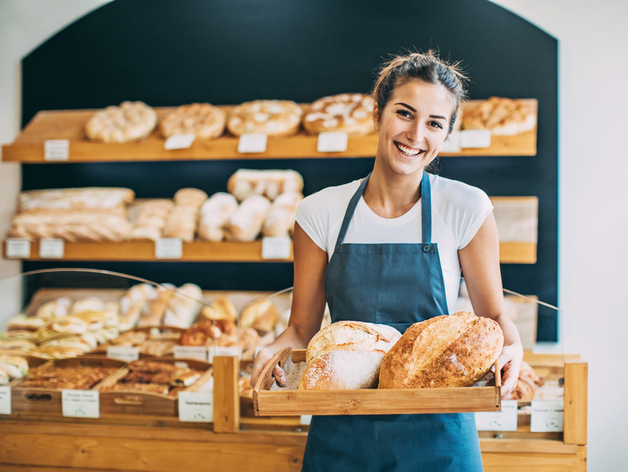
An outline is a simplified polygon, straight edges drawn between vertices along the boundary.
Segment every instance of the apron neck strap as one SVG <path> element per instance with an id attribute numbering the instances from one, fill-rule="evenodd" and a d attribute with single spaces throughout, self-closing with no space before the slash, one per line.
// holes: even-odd
<path id="1" fill-rule="evenodd" d="M 422 222 L 422 243 L 431 243 L 431 196 L 429 176 L 424 170 L 421 182 L 421 200 Z M 336 242 L 336 246 L 343 243 L 348 229 L 349 224 L 352 218 L 358 203 L 368 183 L 371 173 L 369 173 L 364 179 L 352 197 L 347 208 L 338 237 Z"/>

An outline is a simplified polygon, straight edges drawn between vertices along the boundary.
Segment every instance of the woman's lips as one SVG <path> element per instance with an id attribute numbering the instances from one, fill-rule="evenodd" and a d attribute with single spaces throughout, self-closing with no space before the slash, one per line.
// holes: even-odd
<path id="1" fill-rule="evenodd" d="M 408 157 L 415 157 L 421 153 L 424 152 L 422 149 L 418 149 L 409 147 L 397 142 L 394 142 L 395 145 L 399 150 L 402 154 Z"/>

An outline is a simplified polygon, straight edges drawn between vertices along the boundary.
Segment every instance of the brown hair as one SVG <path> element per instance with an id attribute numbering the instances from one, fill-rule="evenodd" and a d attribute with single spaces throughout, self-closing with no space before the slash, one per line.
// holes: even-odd
<path id="1" fill-rule="evenodd" d="M 424 54 L 416 52 L 395 56 L 381 66 L 380 72 L 372 94 L 374 99 L 378 106 L 379 114 L 379 120 L 382 111 L 390 99 L 396 87 L 412 80 L 416 80 L 431 84 L 441 84 L 450 92 L 454 100 L 454 110 L 449 125 L 449 132 L 451 132 L 457 116 L 460 103 L 466 98 L 466 91 L 463 83 L 467 78 L 461 71 L 459 63 L 449 64 L 441 59 L 431 50 Z"/>

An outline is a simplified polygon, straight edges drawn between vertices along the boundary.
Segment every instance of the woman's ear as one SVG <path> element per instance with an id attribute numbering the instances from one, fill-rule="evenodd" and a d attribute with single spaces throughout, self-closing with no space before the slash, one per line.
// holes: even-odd
<path id="1" fill-rule="evenodd" d="M 379 109 L 377 103 L 374 106 L 372 116 L 373 118 L 374 128 L 376 132 L 379 132 L 379 124 L 380 116 Z"/>

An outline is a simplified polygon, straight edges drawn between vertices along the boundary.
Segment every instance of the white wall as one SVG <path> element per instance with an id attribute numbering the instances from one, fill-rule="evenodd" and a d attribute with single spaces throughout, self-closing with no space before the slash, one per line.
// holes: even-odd
<path id="1" fill-rule="evenodd" d="M 628 74 L 628 29 L 624 26 L 628 13 L 628 3 L 623 0 L 492 0 L 498 4 L 524 17 L 559 40 L 559 95 L 560 99 L 559 156 L 560 263 L 559 300 L 565 312 L 563 327 L 565 351 L 579 353 L 589 362 L 589 471 L 624 470 L 628 460 L 628 450 L 623 432 L 628 416 L 617 400 L 623 398 L 628 390 L 628 378 L 621 369 L 628 354 L 625 338 L 628 328 L 628 310 L 622 294 L 628 283 L 628 252 L 624 247 L 628 226 L 628 156 L 622 138 L 628 127 L 628 97 L 626 81 Z M 10 143 L 19 131 L 20 103 L 20 59 L 60 29 L 109 0 L 0 0 L 0 143 Z M 5 233 L 13 212 L 20 179 L 19 165 L 0 163 L 0 235 Z M 19 272 L 19 264 L 0 260 L 0 279 Z M 0 292 L 4 304 L 12 296 Z"/>

